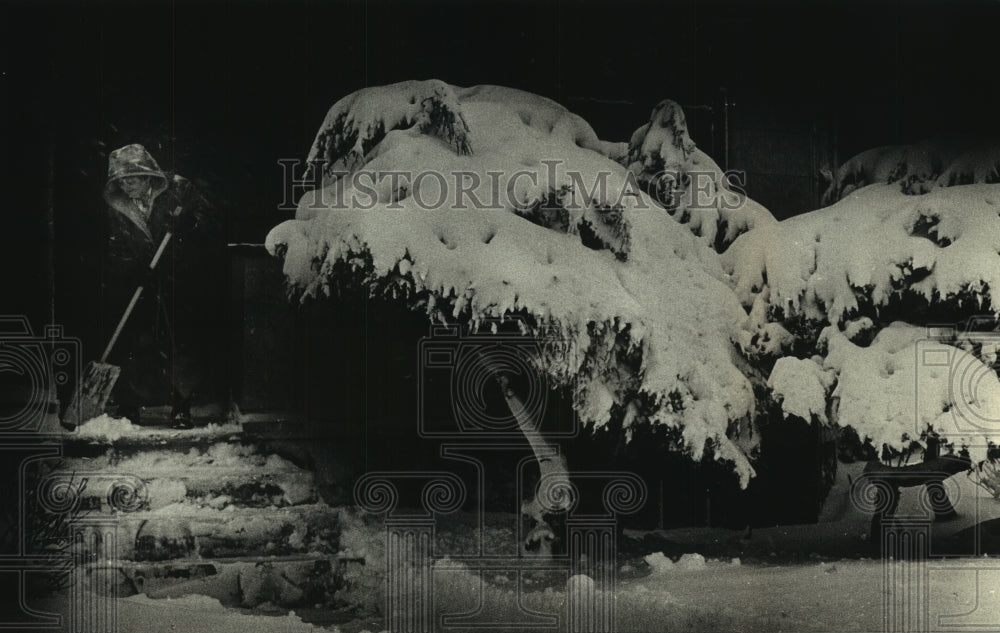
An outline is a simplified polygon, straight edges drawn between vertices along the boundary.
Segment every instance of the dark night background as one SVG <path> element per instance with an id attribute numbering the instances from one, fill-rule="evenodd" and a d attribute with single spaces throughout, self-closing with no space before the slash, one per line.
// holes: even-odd
<path id="1" fill-rule="evenodd" d="M 268 228 L 288 215 L 276 208 L 283 194 L 278 158 L 303 158 L 326 110 L 339 98 L 361 87 L 414 78 L 439 78 L 458 85 L 493 83 L 526 89 L 555 99 L 590 121 L 602 138 L 625 141 L 658 101 L 669 96 L 688 107 L 695 141 L 723 164 L 718 109 L 726 89 L 734 130 L 742 116 L 771 122 L 771 132 L 786 124 L 821 122 L 832 131 L 838 159 L 878 144 L 913 141 L 942 132 L 984 133 L 996 120 L 996 34 L 1000 24 L 1000 2 L 722 2 L 699 0 L 672 2 L 432 2 L 407 4 L 381 1 L 179 2 L 6 2 L 0 10 L 3 175 L 2 200 L 6 295 L 3 308 L 48 316 L 48 271 L 56 270 L 55 287 L 84 291 L 90 282 L 68 254 L 99 217 L 107 151 L 128 142 L 147 142 L 165 169 L 176 170 L 203 185 L 230 218 L 230 241 L 261 242 Z M 47 206 L 56 219 L 57 266 L 49 266 Z M 761 199 L 780 216 L 792 212 L 777 200 Z M 716 106 L 715 114 L 700 113 L 696 106 Z M 735 155 L 727 167 L 746 168 Z M 784 149 L 773 142 L 775 157 Z"/>
<path id="2" fill-rule="evenodd" d="M 291 214 L 277 208 L 285 193 L 278 158 L 304 158 L 328 107 L 358 88 L 410 79 L 438 78 L 457 85 L 501 84 L 552 97 L 589 121 L 603 139 L 625 141 L 661 99 L 671 98 L 686 106 L 694 140 L 724 167 L 748 171 L 748 192 L 781 217 L 815 208 L 817 184 L 812 182 L 818 146 L 832 162 L 876 145 L 911 142 L 939 134 L 994 135 L 997 109 L 997 34 L 1000 29 L 999 1 L 785 2 L 690 0 L 662 2 L 399 2 L 370 1 L 50 2 L 35 0 L 0 5 L 0 113 L 3 185 L 0 189 L 2 313 L 27 314 L 38 328 L 54 319 L 84 341 L 85 361 L 104 343 L 93 338 L 94 323 L 117 321 L 120 308 L 103 306 L 93 261 L 103 209 L 102 191 L 109 151 L 130 142 L 144 142 L 161 164 L 194 180 L 227 216 L 229 242 L 261 243 L 268 229 Z M 727 102 L 732 146 L 726 165 L 722 107 Z M 782 196 L 784 185 L 806 191 L 806 200 Z M 379 397 L 381 385 L 362 377 L 362 389 Z M 382 357 L 368 355 L 375 376 Z M 313 314 L 319 329 L 330 321 Z"/>

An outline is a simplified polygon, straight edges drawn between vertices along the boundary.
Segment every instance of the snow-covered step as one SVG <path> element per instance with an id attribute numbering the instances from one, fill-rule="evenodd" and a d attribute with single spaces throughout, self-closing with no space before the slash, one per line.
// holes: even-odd
<path id="1" fill-rule="evenodd" d="M 255 419 L 242 415 L 239 422 L 183 430 L 134 425 L 125 420 L 101 416 L 67 435 L 59 475 L 86 484 L 81 494 L 83 511 L 95 519 L 116 517 L 116 538 L 95 544 L 102 558 L 129 561 L 178 561 L 192 559 L 206 561 L 301 555 L 330 555 L 339 549 L 340 511 L 324 504 L 317 481 L 316 463 L 328 463 L 337 450 L 329 442 L 308 437 L 300 425 L 270 415 Z M 323 470 L 327 494 L 333 485 L 337 495 L 350 488 L 348 476 Z"/>
<path id="2" fill-rule="evenodd" d="M 213 419 L 186 429 L 172 429 L 166 417 L 157 424 L 134 425 L 127 419 L 102 415 L 85 423 L 75 430 L 64 432 L 64 444 L 79 451 L 86 451 L 86 447 L 115 446 L 122 450 L 166 444 L 176 445 L 185 444 L 195 445 L 207 442 L 219 441 L 228 438 L 240 438 L 256 440 L 299 439 L 310 439 L 303 430 L 303 426 L 286 414 L 279 413 L 234 414 L 230 419 Z"/>
<path id="3" fill-rule="evenodd" d="M 223 511 L 184 503 L 178 503 L 156 510 L 118 514 L 114 542 L 106 538 L 89 546 L 100 551 L 93 553 L 104 559 L 139 561 L 163 561 L 194 558 L 211 559 L 256 556 L 285 556 L 295 554 L 331 554 L 339 551 L 340 510 L 320 503 L 284 508 L 236 508 L 231 506 Z"/>
<path id="4" fill-rule="evenodd" d="M 119 477 L 124 481 L 142 481 L 142 509 L 155 509 L 183 501 L 215 508 L 284 506 L 316 502 L 320 496 L 314 472 L 317 463 L 327 465 L 323 480 L 328 494 L 333 488 L 332 502 L 338 502 L 350 484 L 345 473 L 333 472 L 329 465 L 337 463 L 336 448 L 330 440 L 317 440 L 296 423 L 278 414 L 239 415 L 239 423 L 216 424 L 184 430 L 133 425 L 127 420 L 102 416 L 86 423 L 76 431 L 65 435 L 63 472 L 79 474 L 78 479 L 100 473 L 84 492 L 87 507 L 100 512 L 107 509 L 105 481 Z"/>
<path id="5" fill-rule="evenodd" d="M 227 469 L 210 470 L 204 469 L 192 469 L 185 477 L 141 477 L 142 490 L 137 510 L 156 510 L 177 503 L 187 503 L 195 506 L 221 510 L 231 508 L 276 508 L 314 503 L 319 500 L 319 495 L 313 483 L 313 474 L 295 472 L 249 473 L 243 470 Z M 94 486 L 88 481 L 81 495 L 82 505 L 88 512 L 107 513 L 114 511 L 109 504 L 107 489 L 110 484 Z M 127 485 L 139 485 L 126 479 L 123 473 L 107 469 L 104 473 L 113 479 L 118 478 Z M 93 477 L 94 471 L 83 471 L 85 478 Z"/>
<path id="6" fill-rule="evenodd" d="M 192 445 L 167 441 L 153 446 L 135 447 L 102 447 L 104 452 L 95 456 L 71 456 L 65 460 L 60 470 L 78 481 L 87 480 L 83 493 L 87 507 L 97 511 L 107 510 L 108 500 L 107 487 L 117 479 L 136 487 L 142 482 L 138 495 L 141 500 L 140 509 L 156 510 L 175 503 L 186 502 L 221 510 L 229 506 L 246 507 L 261 507 L 295 505 L 314 502 L 318 499 L 314 476 L 312 472 L 258 444 L 249 444 L 228 440 Z M 79 455 L 79 451 L 66 450 L 69 455 Z"/>
<path id="7" fill-rule="evenodd" d="M 113 561 L 89 564 L 82 569 L 82 582 L 99 593 L 105 594 L 112 590 L 120 597 L 143 594 L 155 599 L 174 599 L 187 595 L 202 595 L 217 599 L 225 606 L 240 608 L 255 608 L 266 604 L 284 608 L 308 607 L 334 609 L 348 606 L 345 596 L 338 595 L 345 586 L 345 571 L 352 562 L 337 556 L 307 555 L 272 557 L 238 557 L 225 560 L 180 560 L 163 563 L 151 562 Z"/>
<path id="8" fill-rule="evenodd" d="M 232 417 L 231 413 L 218 403 L 208 405 L 192 405 L 190 411 L 192 424 L 196 427 L 201 427 L 211 424 L 223 424 Z M 168 405 L 160 406 L 144 406 L 139 409 L 139 427 L 171 427 L 171 416 L 172 408 Z M 108 415 L 103 417 L 113 420 L 117 418 Z"/>

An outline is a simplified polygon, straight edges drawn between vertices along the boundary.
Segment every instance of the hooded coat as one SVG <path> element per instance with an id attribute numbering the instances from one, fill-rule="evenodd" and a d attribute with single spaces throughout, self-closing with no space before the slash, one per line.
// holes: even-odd
<path id="1" fill-rule="evenodd" d="M 224 298 L 228 295 L 228 280 L 222 228 L 214 209 L 186 178 L 164 172 L 143 145 L 131 144 L 113 151 L 109 158 L 108 175 L 104 190 L 109 228 L 104 270 L 105 303 L 116 322 L 140 282 L 145 289 L 113 356 L 123 367 L 123 379 L 131 391 L 119 400 L 137 400 L 144 404 L 163 404 L 179 391 L 185 398 L 199 391 L 217 391 L 216 387 L 205 390 L 205 379 L 218 359 L 218 342 L 224 340 L 221 315 L 225 308 Z M 150 179 L 150 187 L 137 203 L 122 188 L 122 178 L 144 175 Z M 168 230 L 173 234 L 153 274 L 149 272 L 149 264 Z"/>

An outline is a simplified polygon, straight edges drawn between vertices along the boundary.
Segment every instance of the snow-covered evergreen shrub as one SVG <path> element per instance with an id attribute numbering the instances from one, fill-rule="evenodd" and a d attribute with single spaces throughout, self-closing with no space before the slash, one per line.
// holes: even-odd
<path id="1" fill-rule="evenodd" d="M 913 195 L 925 194 L 936 188 L 959 185 L 1000 182 L 1000 143 L 949 138 L 930 138 L 914 144 L 878 147 L 866 150 L 852 157 L 833 172 L 825 168 L 821 173 L 830 182 L 822 200 L 824 205 L 832 204 L 869 185 L 895 183 L 902 192 Z"/>
<path id="2" fill-rule="evenodd" d="M 918 351 L 948 355 L 948 366 L 990 367 L 982 345 L 961 349 L 960 337 L 928 339 L 927 325 L 996 311 L 990 290 L 1000 284 L 1000 184 L 956 185 L 968 179 L 990 178 L 980 159 L 942 162 L 924 150 L 884 147 L 853 167 L 853 188 L 872 178 L 909 182 L 863 187 L 833 206 L 777 223 L 767 211 L 727 186 L 725 174 L 691 142 L 681 109 L 670 100 L 660 104 L 627 145 L 600 141 L 587 123 L 550 100 L 500 86 L 457 88 L 433 80 L 366 89 L 334 105 L 310 152 L 310 159 L 351 173 L 429 172 L 478 175 L 469 190 L 477 199 L 500 202 L 481 208 L 446 197 L 430 207 L 419 202 L 442 193 L 435 178 L 402 187 L 374 178 L 371 205 L 333 204 L 359 193 L 355 179 L 335 175 L 300 201 L 296 217 L 272 229 L 267 247 L 282 259 L 292 292 L 298 298 L 333 294 L 340 283 L 357 284 L 374 294 L 393 297 L 437 320 L 477 324 L 487 319 L 518 317 L 530 334 L 553 334 L 567 349 L 546 358 L 541 368 L 553 385 L 573 388 L 576 412 L 582 422 L 629 438 L 629 429 L 660 425 L 677 431 L 676 447 L 696 458 L 708 453 L 732 463 L 744 483 L 754 473 L 748 458 L 756 449 L 755 423 L 769 414 L 856 431 L 859 456 L 887 446 L 904 452 L 932 431 L 980 456 L 993 431 L 962 428 L 957 410 L 1000 411 L 1000 384 L 989 370 L 973 403 L 953 384 L 952 371 L 918 362 Z M 907 195 L 946 173 L 949 186 L 930 187 L 924 195 Z"/>
<path id="3" fill-rule="evenodd" d="M 683 449 L 698 459 L 707 446 L 718 459 L 730 461 L 745 483 L 753 473 L 747 455 L 756 440 L 750 431 L 757 403 L 747 364 L 735 345 L 746 317 L 712 248 L 721 218 L 729 222 L 723 233 L 730 238 L 753 224 L 737 211 L 700 210 L 688 212 L 689 226 L 702 226 L 699 240 L 636 185 L 635 173 L 623 168 L 626 145 L 601 141 L 586 122 L 547 99 L 494 85 L 460 89 L 431 80 L 363 90 L 338 102 L 330 111 L 309 156 L 347 171 L 469 173 L 481 176 L 473 191 L 478 199 L 502 202 L 483 209 L 458 204 L 450 198 L 430 208 L 418 199 L 438 199 L 430 177 L 400 196 L 386 180 L 375 183 L 375 202 L 367 207 L 332 204 L 358 193 L 353 178 L 341 177 L 302 197 L 295 219 L 276 226 L 267 237 L 268 249 L 280 256 L 295 296 L 329 295 L 345 273 L 377 293 L 392 292 L 433 319 L 478 323 L 485 319 L 519 316 L 531 333 L 552 332 L 570 348 L 567 353 L 549 358 L 542 369 L 554 385 L 574 385 L 576 413 L 584 423 L 661 424 L 680 429 Z M 421 103 L 433 93 L 450 113 L 444 126 L 423 125 Z M 636 142 L 636 159 L 664 132 L 647 132 L 648 143 Z M 719 171 L 708 158 L 696 150 L 692 157 Z M 754 206 L 757 219 L 771 217 L 762 207 Z M 446 122 L 463 122 L 456 137 Z"/>
<path id="4" fill-rule="evenodd" d="M 851 427 L 881 450 L 905 452 L 931 432 L 938 433 L 956 450 L 967 449 L 978 462 L 984 459 L 989 444 L 1000 432 L 1000 386 L 996 374 L 996 345 L 990 342 L 996 323 L 962 334 L 976 315 L 998 316 L 991 292 L 1000 282 L 1000 185 L 978 184 L 935 188 L 922 196 L 909 195 L 895 185 L 868 186 L 831 206 L 741 235 L 722 258 L 750 318 L 746 330 L 788 332 L 791 340 L 758 351 L 773 358 L 769 382 L 786 415 L 807 417 Z M 942 325 L 950 325 L 950 334 L 939 333 Z"/>

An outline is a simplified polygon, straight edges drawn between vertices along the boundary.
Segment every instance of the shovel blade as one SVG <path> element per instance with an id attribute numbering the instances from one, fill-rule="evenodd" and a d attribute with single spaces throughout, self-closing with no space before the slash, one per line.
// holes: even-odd
<path id="1" fill-rule="evenodd" d="M 71 431 L 91 418 L 101 415 L 104 411 L 108 400 L 120 373 L 120 367 L 105 363 L 90 362 L 86 367 L 63 417 L 63 425 Z"/>

